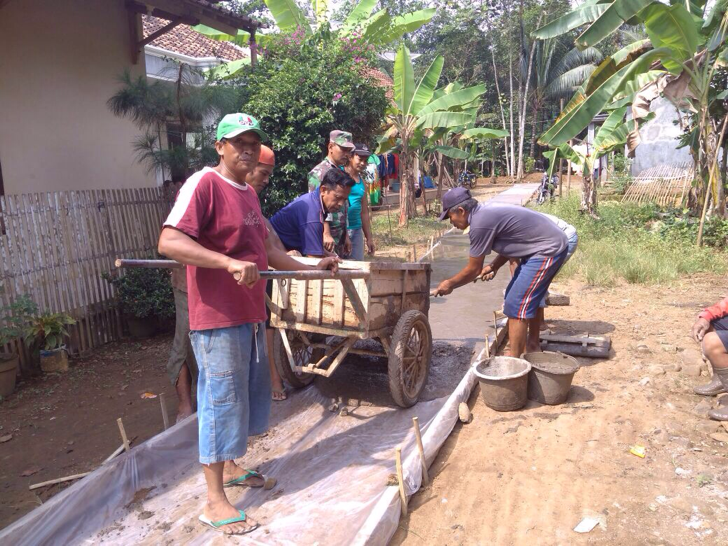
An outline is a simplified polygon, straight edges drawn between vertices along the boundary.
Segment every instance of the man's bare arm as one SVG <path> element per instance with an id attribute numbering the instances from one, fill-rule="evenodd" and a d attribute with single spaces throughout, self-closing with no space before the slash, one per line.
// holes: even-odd
<path id="1" fill-rule="evenodd" d="M 256 263 L 236 260 L 217 252 L 207 249 L 186 234 L 176 229 L 166 226 L 162 231 L 158 244 L 158 250 L 160 254 L 184 264 L 211 269 L 223 269 L 234 275 L 238 272 L 240 277 L 238 284 L 244 284 L 250 287 L 260 279 Z"/>

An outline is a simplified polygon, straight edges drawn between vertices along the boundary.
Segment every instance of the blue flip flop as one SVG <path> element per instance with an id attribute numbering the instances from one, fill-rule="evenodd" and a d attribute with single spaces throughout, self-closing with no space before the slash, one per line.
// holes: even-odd
<path id="1" fill-rule="evenodd" d="M 246 521 L 247 517 L 243 510 L 239 510 L 239 516 L 217 521 L 213 521 L 202 513 L 198 518 L 202 523 L 216 530 L 220 530 L 220 528 L 226 525 Z M 257 523 L 244 531 L 237 533 L 232 534 L 241 535 L 254 531 L 260 526 Z"/>
<path id="2" fill-rule="evenodd" d="M 241 486 L 253 487 L 257 488 L 260 487 L 264 487 L 266 478 L 265 476 L 255 471 L 246 469 L 246 474 L 234 479 L 224 483 L 224 487 L 228 487 L 240 485 Z M 250 477 L 259 477 L 263 480 L 264 484 L 254 486 L 247 483 L 243 483 Z"/>

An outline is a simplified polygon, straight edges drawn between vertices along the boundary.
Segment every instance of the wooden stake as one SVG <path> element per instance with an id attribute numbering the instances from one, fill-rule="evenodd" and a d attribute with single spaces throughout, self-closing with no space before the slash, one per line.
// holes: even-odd
<path id="1" fill-rule="evenodd" d="M 488 359 L 490 359 L 490 346 L 489 337 L 487 333 L 486 334 L 485 352 L 487 360 Z"/>
<path id="2" fill-rule="evenodd" d="M 402 513 L 405 517 L 408 515 L 407 504 L 407 499 L 406 494 L 404 488 L 404 483 L 402 467 L 401 458 L 401 447 L 396 447 L 396 472 L 398 480 L 400 497 L 402 504 Z"/>
<path id="3" fill-rule="evenodd" d="M 68 476 L 34 484 L 29 486 L 29 490 L 33 490 L 41 488 L 47 486 L 74 480 L 80 479 L 90 474 L 92 472 L 87 472 Z"/>
<path id="4" fill-rule="evenodd" d="M 428 471 L 422 439 L 420 430 L 418 417 L 413 417 L 413 421 L 415 434 L 417 445 L 421 460 L 422 472 L 422 476 L 423 484 L 428 485 L 430 482 Z"/>
<path id="5" fill-rule="evenodd" d="M 107 463 L 113 459 L 117 456 L 123 451 L 125 447 L 122 443 L 114 452 L 101 463 L 102 465 Z M 130 438 L 129 441 L 130 446 L 132 442 L 136 440 L 137 436 Z"/>
<path id="6" fill-rule="evenodd" d="M 494 323 L 495 337 L 496 347 L 498 343 L 498 335 L 497 316 L 497 311 L 495 311 L 493 312 L 494 318 Z"/>
<path id="7" fill-rule="evenodd" d="M 129 443 L 124 427 L 123 423 L 121 418 L 117 418 L 117 423 L 119 428 L 123 443 L 124 447 L 124 450 L 128 453 L 130 450 Z"/>
<path id="8" fill-rule="evenodd" d="M 414 243 L 412 246 L 413 258 L 412 262 L 417 262 L 417 255 L 416 246 Z"/>
<path id="9" fill-rule="evenodd" d="M 163 420 L 164 430 L 167 430 L 169 427 L 169 419 L 165 402 L 165 397 L 164 393 L 160 393 L 159 396 Z"/>

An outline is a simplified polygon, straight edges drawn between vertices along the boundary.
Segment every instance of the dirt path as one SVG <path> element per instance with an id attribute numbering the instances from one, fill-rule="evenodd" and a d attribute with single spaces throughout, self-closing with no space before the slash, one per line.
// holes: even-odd
<path id="1" fill-rule="evenodd" d="M 572 306 L 548 309 L 549 327 L 558 333 L 607 333 L 613 340 L 613 357 L 605 361 L 583 360 L 567 405 L 551 407 L 531 403 L 522 411 L 500 414 L 485 407 L 477 389 L 470 401 L 474 422 L 457 426 L 432 467 L 435 482 L 412 498 L 410 516 L 403 519 L 392 544 L 647 544 L 726 544 L 728 540 L 728 444 L 712 439 L 709 434 L 725 430 L 702 416 L 713 401 L 692 394 L 691 387 L 708 379 L 699 375 L 701 360 L 697 345 L 686 336 L 698 310 L 722 297 L 724 279 L 702 277 L 668 287 L 623 286 L 615 289 L 592 289 L 572 280 L 559 288 L 572 296 Z M 581 536 L 572 530 L 584 516 L 594 514 L 605 524 Z M 644 460 L 629 453 L 630 445 L 646 446 Z"/>
<path id="2" fill-rule="evenodd" d="M 12 435 L 10 440 L 0 444 L 0 529 L 5 527 L 49 498 L 75 482 L 68 482 L 29 492 L 28 485 L 93 470 L 122 443 L 116 421 L 118 417 L 123 418 L 127 434 L 137 445 L 162 431 L 163 425 L 159 398 L 142 399 L 141 395 L 148 391 L 154 394 L 165 393 L 170 419 L 175 422 L 177 403 L 174 389 L 168 379 L 165 367 L 173 339 L 169 334 L 149 340 L 112 343 L 95 352 L 91 357 L 74 359 L 68 374 L 48 374 L 19 384 L 17 391 L 0 404 L 0 437 Z"/>

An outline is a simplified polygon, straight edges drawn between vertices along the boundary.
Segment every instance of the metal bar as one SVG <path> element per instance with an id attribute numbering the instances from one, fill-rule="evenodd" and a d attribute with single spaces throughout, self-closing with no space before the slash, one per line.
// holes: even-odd
<path id="1" fill-rule="evenodd" d="M 303 280 L 326 279 L 365 279 L 370 277 L 369 271 L 355 269 L 347 270 L 340 269 L 337 273 L 326 270 L 275 271 L 260 271 L 260 277 L 266 279 L 290 279 Z M 126 268 L 130 267 L 139 268 L 158 268 L 173 269 L 186 267 L 184 265 L 173 260 L 153 260 L 131 259 L 117 259 L 115 263 L 117 268 Z"/>

